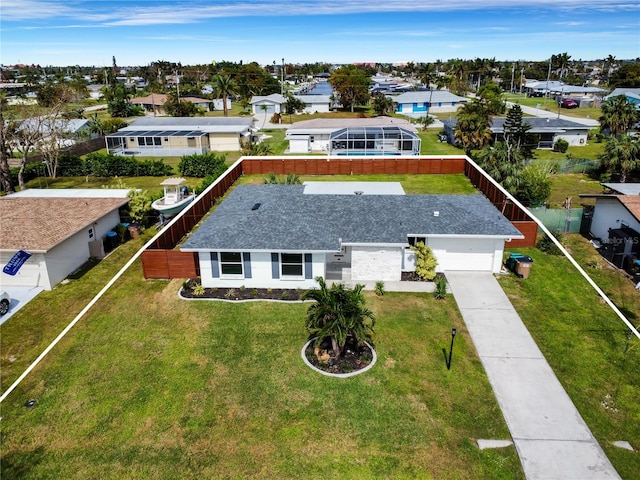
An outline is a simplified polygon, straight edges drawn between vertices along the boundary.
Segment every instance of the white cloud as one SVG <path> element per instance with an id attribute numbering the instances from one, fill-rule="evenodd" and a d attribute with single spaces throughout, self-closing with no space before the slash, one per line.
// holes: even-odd
<path id="1" fill-rule="evenodd" d="M 504 0 L 452 0 L 445 2 L 430 0 L 418 2 L 409 2 L 405 0 L 386 0 L 382 2 L 373 2 L 369 0 L 278 0 L 253 2 L 246 0 L 230 0 L 222 4 L 204 5 L 187 0 L 176 0 L 170 4 L 163 1 L 151 0 L 147 1 L 137 0 L 122 1 L 78 0 L 62 3 L 57 0 L 3 0 L 0 8 L 4 21 L 33 21 L 56 18 L 71 18 L 92 23 L 104 23 L 114 26 L 130 26 L 199 23 L 207 19 L 249 16 L 260 17 L 301 15 L 306 16 L 372 13 L 404 12 L 453 11 L 480 9 L 512 9 L 577 10 L 583 13 L 594 11 L 640 11 L 640 6 L 636 1 L 576 0 L 523 0 L 505 5 Z"/>

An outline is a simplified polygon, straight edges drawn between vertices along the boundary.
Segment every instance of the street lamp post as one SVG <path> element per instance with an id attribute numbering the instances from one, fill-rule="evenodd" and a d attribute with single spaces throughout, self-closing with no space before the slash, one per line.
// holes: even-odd
<path id="1" fill-rule="evenodd" d="M 451 341 L 448 359 L 447 364 L 447 369 L 450 370 L 452 358 L 452 351 L 454 343 L 454 340 L 457 332 L 456 328 L 452 328 L 451 335 Z"/>

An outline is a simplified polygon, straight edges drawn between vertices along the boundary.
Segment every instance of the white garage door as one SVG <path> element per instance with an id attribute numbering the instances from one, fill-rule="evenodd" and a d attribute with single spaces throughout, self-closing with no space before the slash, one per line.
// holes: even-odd
<path id="1" fill-rule="evenodd" d="M 445 238 L 429 238 L 428 243 L 432 250 L 438 262 L 437 271 L 485 271 L 492 272 L 493 270 L 495 251 L 495 244 L 496 240 L 490 239 L 467 239 Z"/>

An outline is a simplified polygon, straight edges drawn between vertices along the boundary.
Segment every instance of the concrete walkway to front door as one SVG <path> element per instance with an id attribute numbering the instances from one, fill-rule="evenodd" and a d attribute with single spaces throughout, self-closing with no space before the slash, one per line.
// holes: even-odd
<path id="1" fill-rule="evenodd" d="M 527 480 L 578 480 L 621 479 L 618 475 L 557 378 L 494 276 L 490 273 L 468 272 L 446 272 L 446 276 L 463 318 L 490 382 L 509 429 L 522 464 Z"/>

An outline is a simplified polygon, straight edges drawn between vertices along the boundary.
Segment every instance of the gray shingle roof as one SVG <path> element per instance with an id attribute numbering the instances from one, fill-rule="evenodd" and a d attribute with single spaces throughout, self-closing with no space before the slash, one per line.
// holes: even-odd
<path id="1" fill-rule="evenodd" d="M 303 185 L 243 185 L 237 187 L 204 222 L 182 246 L 181 250 L 256 250 L 335 251 L 339 249 L 341 238 L 343 243 L 386 244 L 406 244 L 408 235 L 435 235 L 488 236 L 522 238 L 520 233 L 483 195 L 305 195 Z M 257 210 L 251 210 L 256 203 L 262 204 Z M 434 211 L 438 211 L 440 216 L 434 217 Z"/>
<path id="2" fill-rule="evenodd" d="M 548 118 L 536 117 L 523 117 L 522 122 L 531 126 L 530 133 L 553 132 L 562 132 L 566 130 L 588 130 L 589 127 L 579 123 L 562 119 L 547 117 Z M 493 133 L 502 133 L 504 130 L 504 124 L 507 117 L 493 117 L 490 122 L 490 127 Z M 457 123 L 457 118 L 443 119 L 443 124 L 454 130 Z"/>

